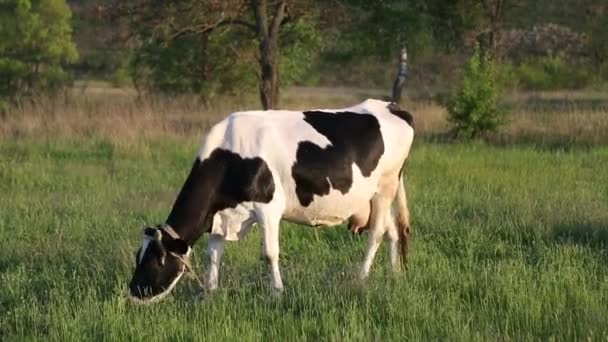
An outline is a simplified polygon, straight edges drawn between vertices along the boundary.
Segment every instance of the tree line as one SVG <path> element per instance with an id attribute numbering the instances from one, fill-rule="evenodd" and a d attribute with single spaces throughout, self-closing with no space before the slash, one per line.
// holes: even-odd
<path id="1" fill-rule="evenodd" d="M 599 0 L 580 0 L 575 7 L 565 0 L 328 0 L 135 0 L 131 1 L 1 0 L 0 5 L 0 97 L 7 103 L 60 89 L 75 78 L 84 77 L 125 80 L 141 91 L 172 93 L 194 93 L 206 98 L 257 88 L 262 106 L 269 109 L 279 106 L 280 88 L 292 84 L 324 84 L 332 74 L 341 82 L 367 82 L 361 87 L 371 87 L 376 73 L 370 66 L 387 69 L 387 74 L 394 73 L 397 54 L 406 44 L 415 70 L 421 78 L 450 74 L 441 58 L 458 61 L 452 69 L 463 71 L 466 59 L 478 45 L 499 64 L 497 72 L 504 71 L 504 79 L 527 86 L 583 86 L 592 81 L 607 79 L 608 31 L 608 5 Z M 359 79 L 348 79 L 357 70 Z"/>

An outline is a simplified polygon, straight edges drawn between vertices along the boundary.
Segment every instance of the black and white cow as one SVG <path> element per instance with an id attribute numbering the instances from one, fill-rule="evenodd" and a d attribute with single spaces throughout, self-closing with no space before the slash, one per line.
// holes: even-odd
<path id="1" fill-rule="evenodd" d="M 206 281 L 210 290 L 217 287 L 220 262 L 226 241 L 238 240 L 245 236 L 255 222 L 259 224 L 263 240 L 263 254 L 271 267 L 273 288 L 280 293 L 283 289 L 279 266 L 279 226 L 281 219 L 313 226 L 340 224 L 350 219 L 350 225 L 354 230 L 369 229 L 368 247 L 359 276 L 365 279 L 383 237 L 388 239 L 391 264 L 397 268 L 399 244 L 404 263 L 409 235 L 409 216 L 402 176 L 402 169 L 413 140 L 412 116 L 391 103 L 370 99 L 352 107 L 336 110 L 289 111 L 281 110 L 237 112 L 215 125 L 206 136 L 191 170 L 164 225 L 144 228 L 142 245 L 136 255 L 136 268 L 130 284 L 130 295 L 136 302 L 151 302 L 161 299 L 170 292 L 187 269 L 187 260 L 196 241 L 205 233 L 210 233 L 207 249 L 209 265 Z M 396 218 L 391 213 L 392 201 L 396 202 Z"/>

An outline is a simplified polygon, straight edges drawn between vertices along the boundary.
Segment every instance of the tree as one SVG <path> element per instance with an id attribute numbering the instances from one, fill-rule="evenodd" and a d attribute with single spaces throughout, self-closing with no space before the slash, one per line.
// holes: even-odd
<path id="1" fill-rule="evenodd" d="M 484 16 L 486 20 L 486 28 L 481 48 L 484 53 L 488 53 L 495 58 L 496 55 L 496 50 L 498 39 L 499 39 L 500 29 L 504 15 L 504 9 L 506 0 L 481 0 Z"/>
<path id="2" fill-rule="evenodd" d="M 282 23 L 285 18 L 287 1 L 278 1 L 272 17 L 269 17 L 267 0 L 252 0 L 251 5 L 255 14 L 256 29 L 258 37 L 260 57 L 259 61 L 260 65 L 260 78 L 259 89 L 262 106 L 266 109 L 270 108 L 274 108 L 278 105 L 279 99 L 279 30 Z"/>
<path id="3" fill-rule="evenodd" d="M 503 122 L 504 111 L 499 107 L 500 94 L 495 67 L 495 63 L 489 54 L 481 53 L 477 45 L 474 53 L 465 68 L 463 81 L 461 87 L 452 96 L 448 104 L 449 121 L 454 124 L 454 137 L 466 140 L 483 137 L 488 133 L 496 130 Z"/>
<path id="4" fill-rule="evenodd" d="M 429 18 L 428 30 L 432 33 L 435 42 L 436 42 L 439 52 L 450 53 L 462 51 L 463 43 L 468 32 L 474 31 L 479 28 L 481 20 L 481 15 L 480 0 L 455 0 L 451 1 L 439 0 L 416 0 L 418 3 L 418 11 Z"/>
<path id="5" fill-rule="evenodd" d="M 230 83 L 237 88 L 241 80 L 239 76 L 246 75 L 250 64 L 245 62 L 255 59 L 258 65 L 257 72 L 258 85 L 261 103 L 265 109 L 276 108 L 279 102 L 279 96 L 281 57 L 281 36 L 289 28 L 305 28 L 311 25 L 302 25 L 304 17 L 297 1 L 280 0 L 276 1 L 258 0 L 179 0 L 170 2 L 149 0 L 142 0 L 137 2 L 117 3 L 107 11 L 114 18 L 128 17 L 133 25 L 135 35 L 140 45 L 135 59 L 141 72 L 136 78 L 146 74 L 152 77 L 153 84 L 162 86 L 157 88 L 166 91 L 173 87 L 177 91 L 189 88 L 195 92 L 208 91 L 210 82 L 231 75 L 235 77 Z M 180 82 L 178 73 L 190 80 L 190 84 L 174 87 Z M 170 82 L 166 83 L 167 69 L 182 69 L 169 78 Z M 313 45 L 317 39 L 314 35 L 307 35 L 308 41 Z M 189 78 L 185 74 L 190 72 L 195 74 L 195 78 Z M 178 59 L 162 58 L 163 53 L 166 58 L 169 54 Z M 252 51 L 252 42 L 257 46 L 256 52 Z"/>
<path id="6" fill-rule="evenodd" d="M 45 91 L 56 89 L 63 85 L 67 79 L 67 75 L 61 64 L 75 61 L 78 56 L 76 48 L 72 41 L 70 21 L 71 11 L 64 0 L 2 0 L 0 4 L 0 98 L 16 101 L 22 97 L 38 94 Z"/>

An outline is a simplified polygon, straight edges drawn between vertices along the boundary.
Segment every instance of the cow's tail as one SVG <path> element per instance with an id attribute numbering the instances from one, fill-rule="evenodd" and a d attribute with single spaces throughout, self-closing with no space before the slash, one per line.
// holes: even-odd
<path id="1" fill-rule="evenodd" d="M 402 264 L 404 269 L 407 269 L 407 259 L 409 251 L 409 241 L 411 234 L 409 219 L 409 213 L 404 185 L 404 172 L 402 168 L 399 178 L 399 183 L 396 196 L 397 212 L 396 221 L 398 233 L 400 252 Z"/>

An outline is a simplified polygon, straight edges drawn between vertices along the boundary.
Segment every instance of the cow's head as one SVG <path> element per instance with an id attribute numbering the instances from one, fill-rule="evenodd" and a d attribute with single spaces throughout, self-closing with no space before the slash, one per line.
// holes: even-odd
<path id="1" fill-rule="evenodd" d="M 143 227 L 143 243 L 135 255 L 135 260 L 136 264 L 134 274 L 129 285 L 130 296 L 133 301 L 139 303 L 149 303 L 157 301 L 166 296 L 173 288 L 186 271 L 186 265 L 184 261 L 187 260 L 191 250 L 187 243 L 176 235 L 171 228 L 170 233 L 162 227 L 150 228 L 152 227 Z"/>

